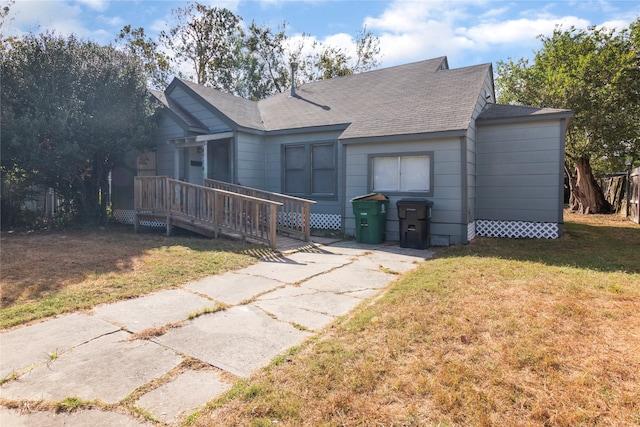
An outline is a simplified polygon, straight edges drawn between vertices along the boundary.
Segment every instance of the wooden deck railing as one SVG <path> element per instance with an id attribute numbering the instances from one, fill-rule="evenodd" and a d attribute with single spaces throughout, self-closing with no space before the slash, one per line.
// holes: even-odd
<path id="1" fill-rule="evenodd" d="M 167 234 L 171 234 L 171 227 L 174 225 L 217 237 L 222 230 L 267 243 L 273 248 L 276 248 L 276 235 L 278 210 L 282 203 L 275 201 L 262 199 L 234 192 L 200 186 L 165 177 L 135 177 L 135 224 L 136 232 L 141 220 L 148 219 L 160 219 L 166 222 Z"/>
<path id="2" fill-rule="evenodd" d="M 249 196 L 273 201 L 282 204 L 278 207 L 277 218 L 277 225 L 278 231 L 288 234 L 308 242 L 311 236 L 310 215 L 311 205 L 317 203 L 314 201 L 242 186 L 220 181 L 205 179 L 205 186 L 226 191 L 242 194 Z"/>

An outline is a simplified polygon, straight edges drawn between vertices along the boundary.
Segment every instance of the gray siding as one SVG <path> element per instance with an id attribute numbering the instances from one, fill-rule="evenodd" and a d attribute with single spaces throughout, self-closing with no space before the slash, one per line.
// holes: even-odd
<path id="1" fill-rule="evenodd" d="M 238 132 L 236 134 L 236 149 L 234 167 L 236 171 L 236 182 L 249 187 L 266 190 L 265 181 L 265 165 L 269 165 L 265 161 L 265 151 L 264 136 Z"/>
<path id="2" fill-rule="evenodd" d="M 550 120 L 516 123 L 483 125 L 478 128 L 477 169 L 477 206 L 476 219 L 562 223 L 563 174 L 561 166 L 564 160 L 564 128 L 561 120 Z"/>
<path id="3" fill-rule="evenodd" d="M 391 143 L 365 144 L 351 144 L 346 146 L 345 171 L 345 201 L 344 226 L 346 234 L 355 235 L 355 218 L 350 200 L 355 197 L 365 194 L 369 191 L 369 154 L 429 152 L 433 152 L 433 197 L 424 197 L 433 202 L 431 225 L 431 242 L 435 245 L 461 244 L 466 242 L 466 214 L 461 211 L 463 192 L 462 186 L 461 145 L 460 137 L 446 139 L 422 140 Z M 399 223 L 396 202 L 406 196 L 389 196 L 390 200 L 386 226 L 386 240 L 399 240 Z"/>
<path id="4" fill-rule="evenodd" d="M 155 174 L 161 176 L 173 176 L 174 169 L 173 156 L 173 145 L 167 144 L 167 139 L 184 136 L 184 130 L 173 120 L 169 116 L 164 114 L 161 119 L 156 139 L 156 157 Z M 130 210 L 134 209 L 134 177 L 137 173 L 135 160 L 137 153 L 132 152 L 127 155 L 134 160 L 127 163 L 127 167 L 117 168 L 114 172 L 114 178 L 112 184 L 112 205 L 114 210 Z"/>
<path id="5" fill-rule="evenodd" d="M 214 114 L 211 109 L 208 108 L 185 92 L 183 88 L 176 86 L 170 95 L 170 98 L 177 102 L 178 104 L 201 122 L 213 133 L 228 131 L 231 129 L 225 122 Z"/>
<path id="6" fill-rule="evenodd" d="M 476 189 L 477 181 L 477 129 L 476 120 L 488 102 L 495 102 L 493 80 L 493 76 L 491 70 L 488 71 L 485 77 L 482 88 L 479 94 L 467 134 L 466 141 L 462 141 L 466 144 L 466 156 L 463 160 L 466 167 L 466 186 L 465 191 L 466 203 L 463 222 L 467 224 L 472 223 L 476 217 L 476 205 L 477 193 Z"/>
<path id="7" fill-rule="evenodd" d="M 185 132 L 179 125 L 166 114 L 164 114 L 161 121 L 156 142 L 157 149 L 156 166 L 156 172 L 158 176 L 169 176 L 173 177 L 174 171 L 174 145 L 167 142 L 170 139 L 183 137 Z M 184 169 L 179 172 L 184 176 Z M 181 169 L 183 169 L 184 164 L 181 164 Z"/>

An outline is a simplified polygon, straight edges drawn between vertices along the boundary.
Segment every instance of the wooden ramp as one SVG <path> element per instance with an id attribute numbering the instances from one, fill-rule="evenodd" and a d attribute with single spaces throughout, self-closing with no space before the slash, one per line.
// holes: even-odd
<path id="1" fill-rule="evenodd" d="M 273 193 L 260 192 L 234 185 L 230 190 L 196 185 L 165 177 L 135 177 L 135 218 L 134 222 L 136 231 L 143 221 L 165 222 L 168 236 L 174 226 L 207 236 L 217 238 L 220 234 L 245 240 L 268 244 L 271 248 L 281 251 L 297 250 L 301 245 L 310 245 L 310 204 L 314 202 Z"/>

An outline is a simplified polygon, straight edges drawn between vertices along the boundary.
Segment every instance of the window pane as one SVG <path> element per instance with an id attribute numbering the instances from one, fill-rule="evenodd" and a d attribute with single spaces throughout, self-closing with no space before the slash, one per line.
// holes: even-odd
<path id="1" fill-rule="evenodd" d="M 398 157 L 377 157 L 373 159 L 373 191 L 398 191 Z"/>
<path id="2" fill-rule="evenodd" d="M 335 158 L 334 151 L 334 144 L 327 144 L 325 145 L 316 145 L 312 146 L 312 162 L 313 168 L 334 168 L 334 162 Z"/>
<path id="3" fill-rule="evenodd" d="M 333 194 L 335 190 L 335 144 L 316 144 L 311 146 L 312 160 L 312 194 Z"/>
<path id="4" fill-rule="evenodd" d="M 305 150 L 304 146 L 286 146 L 285 149 L 285 170 L 296 169 L 304 169 L 305 159 Z"/>
<path id="5" fill-rule="evenodd" d="M 430 185 L 429 181 L 430 175 L 429 166 L 430 168 L 429 156 L 407 156 L 405 157 L 401 157 L 400 162 L 401 175 L 400 184 L 400 191 L 428 191 Z"/>
<path id="6" fill-rule="evenodd" d="M 304 172 L 303 170 L 297 171 L 287 170 L 285 176 L 285 193 L 290 193 L 305 194 L 305 183 Z"/>
<path id="7" fill-rule="evenodd" d="M 317 194 L 333 194 L 335 190 L 334 182 L 335 172 L 334 170 L 315 170 L 313 174 L 312 193 Z"/>

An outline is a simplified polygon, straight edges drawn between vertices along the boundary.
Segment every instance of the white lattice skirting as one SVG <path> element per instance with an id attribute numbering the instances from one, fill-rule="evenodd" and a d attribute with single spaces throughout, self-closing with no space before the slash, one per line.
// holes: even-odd
<path id="1" fill-rule="evenodd" d="M 341 215 L 310 213 L 310 220 L 311 228 L 320 229 L 341 230 Z M 282 212 L 278 212 L 278 225 L 300 226 L 302 218 L 302 215 L 298 213 L 292 213 L 286 214 Z"/>
<path id="2" fill-rule="evenodd" d="M 321 214 L 311 213 L 310 218 L 311 228 L 319 229 L 341 230 L 341 215 L 329 214 Z M 124 224 L 134 224 L 135 214 L 133 210 L 129 210 L 115 209 L 113 213 L 115 220 Z M 278 221 L 281 225 L 285 220 L 292 226 L 296 221 L 300 223 L 300 218 L 298 214 L 289 214 L 286 219 L 281 215 L 279 215 Z M 153 227 L 164 227 L 166 223 L 158 221 L 141 221 L 141 225 Z"/>
<path id="3" fill-rule="evenodd" d="M 555 223 L 532 222 L 518 221 L 505 221 L 483 220 L 475 220 L 476 225 L 475 230 L 477 236 L 494 237 L 519 238 L 536 238 L 557 239 L 560 234 L 560 229 L 559 224 Z"/>
<path id="4" fill-rule="evenodd" d="M 311 213 L 310 218 L 311 227 L 317 229 L 321 229 L 340 230 L 342 227 L 342 220 L 341 215 L 333 214 L 323 214 Z"/>
<path id="5" fill-rule="evenodd" d="M 120 223 L 134 225 L 135 213 L 133 210 L 122 210 L 116 209 L 113 211 L 113 215 L 116 221 Z M 148 227 L 164 227 L 166 226 L 165 222 L 161 221 L 152 221 L 144 220 L 140 221 L 140 225 Z"/>

